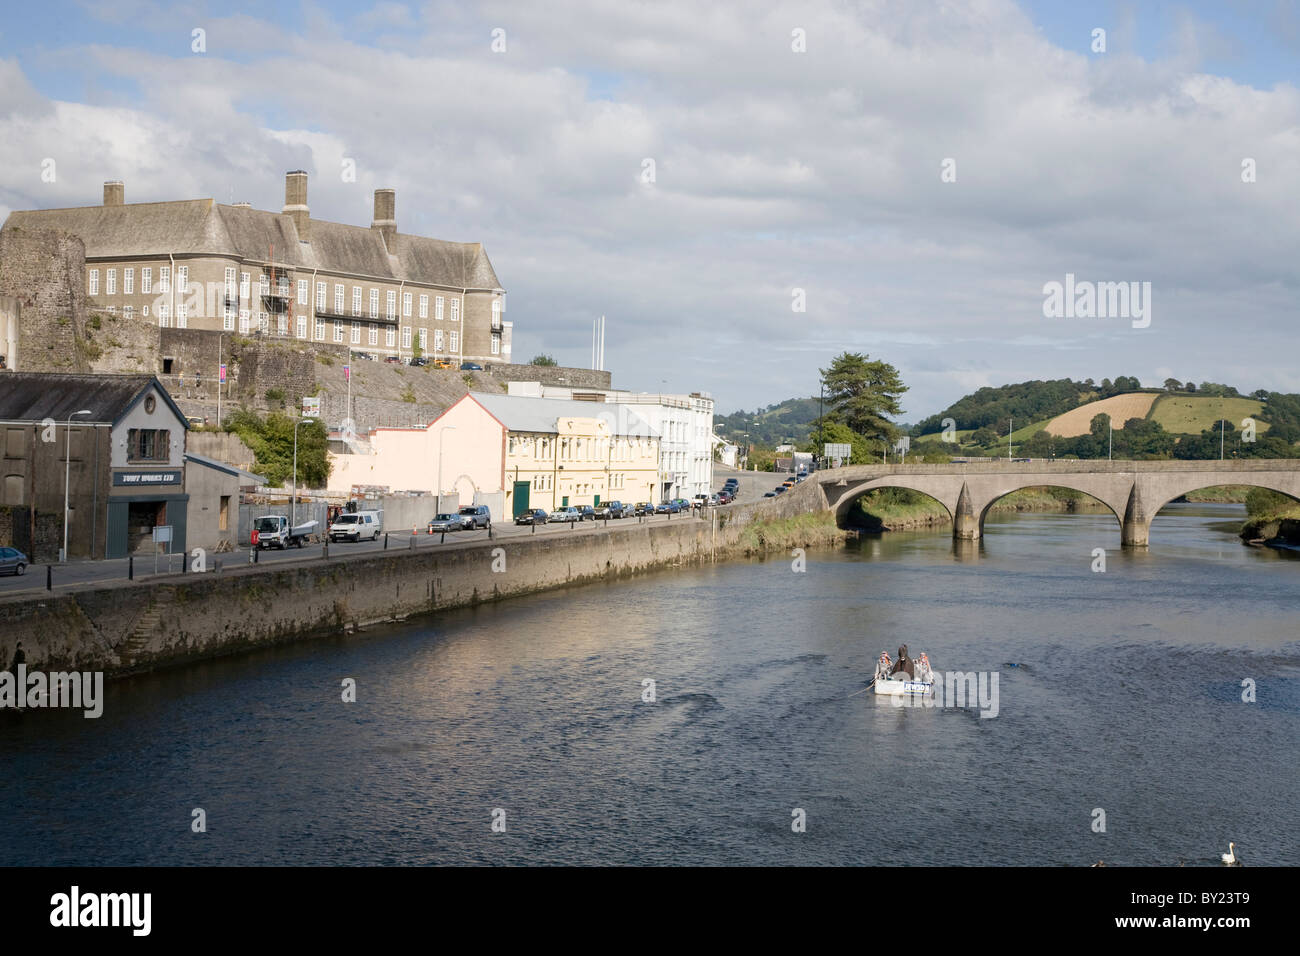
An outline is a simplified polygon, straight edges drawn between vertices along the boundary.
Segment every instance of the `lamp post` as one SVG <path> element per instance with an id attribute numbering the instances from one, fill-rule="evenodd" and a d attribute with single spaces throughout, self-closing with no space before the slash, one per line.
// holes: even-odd
<path id="1" fill-rule="evenodd" d="M 1012 457 L 1012 435 L 1014 419 L 1009 417 L 1008 444 L 1008 460 L 1010 461 Z"/>
<path id="2" fill-rule="evenodd" d="M 446 430 L 455 430 L 457 426 L 451 425 L 445 425 L 439 433 L 439 453 L 438 476 L 438 506 L 440 511 L 442 505 L 441 498 L 443 494 L 443 441 Z"/>
<path id="3" fill-rule="evenodd" d="M 65 488 L 63 545 L 60 564 L 66 562 L 68 555 L 68 539 L 70 500 L 70 432 L 72 419 L 77 416 L 88 416 L 94 413 L 90 410 L 79 410 L 70 415 L 65 431 Z"/>
<path id="4" fill-rule="evenodd" d="M 297 461 L 298 429 L 300 425 L 313 423 L 314 419 L 309 418 L 300 419 L 295 423 L 294 434 L 293 469 L 291 505 L 291 518 L 289 532 L 292 535 L 296 519 L 296 493 Z"/>

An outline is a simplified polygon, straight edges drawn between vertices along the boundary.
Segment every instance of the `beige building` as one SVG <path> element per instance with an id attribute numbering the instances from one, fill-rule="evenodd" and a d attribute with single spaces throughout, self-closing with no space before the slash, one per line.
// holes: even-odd
<path id="1" fill-rule="evenodd" d="M 601 403 L 520 397 L 471 392 L 423 429 L 377 429 L 358 441 L 336 443 L 337 451 L 331 453 L 330 490 L 341 494 L 362 487 L 438 494 L 444 510 L 450 497 L 460 504 L 487 504 L 496 520 L 509 520 L 528 508 L 552 509 L 618 500 L 629 503 L 654 500 L 660 450 L 658 435 L 643 418 L 623 408 Z"/>
<path id="2" fill-rule="evenodd" d="M 307 201 L 307 172 L 288 172 L 284 207 L 279 213 L 254 209 L 247 203 L 224 205 L 208 199 L 126 204 L 122 182 L 105 183 L 102 206 L 11 212 L 5 230 L 51 228 L 76 235 L 85 242 L 87 306 L 171 327 L 204 329 L 350 346 L 359 351 L 406 357 L 422 354 L 455 362 L 510 363 L 512 324 L 504 321 L 505 293 L 481 244 L 448 242 L 397 232 L 395 190 L 379 189 L 374 192 L 374 218 L 369 228 L 311 219 Z"/>

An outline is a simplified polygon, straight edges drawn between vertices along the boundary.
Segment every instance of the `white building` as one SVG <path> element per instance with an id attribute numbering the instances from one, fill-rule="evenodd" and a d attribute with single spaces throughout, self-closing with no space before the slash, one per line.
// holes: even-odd
<path id="1" fill-rule="evenodd" d="M 542 385 L 536 382 L 509 382 L 507 394 L 552 399 L 603 402 L 624 406 L 648 423 L 660 435 L 659 495 L 661 499 L 690 498 L 697 494 L 707 494 L 712 490 L 714 401 L 708 393 L 673 394 L 665 393 L 636 393 L 624 390 L 604 390 Z"/>

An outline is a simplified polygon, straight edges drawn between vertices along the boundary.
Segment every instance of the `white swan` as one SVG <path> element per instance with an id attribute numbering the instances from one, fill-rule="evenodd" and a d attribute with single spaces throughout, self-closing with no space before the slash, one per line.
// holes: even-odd
<path id="1" fill-rule="evenodd" d="M 1229 852 L 1221 854 L 1221 859 L 1224 864 L 1231 865 L 1239 865 L 1239 861 L 1235 854 L 1235 843 L 1230 841 L 1229 848 Z"/>

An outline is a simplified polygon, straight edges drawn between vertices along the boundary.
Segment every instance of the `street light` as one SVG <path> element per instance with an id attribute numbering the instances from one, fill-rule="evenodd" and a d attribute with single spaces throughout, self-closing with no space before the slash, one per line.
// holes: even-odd
<path id="1" fill-rule="evenodd" d="M 443 441 L 446 430 L 455 430 L 457 426 L 451 425 L 445 425 L 439 434 L 438 497 L 438 507 L 441 508 L 441 498 L 443 494 Z"/>
<path id="2" fill-rule="evenodd" d="M 314 419 L 308 418 L 298 420 L 295 424 L 294 433 L 293 468 L 293 477 L 291 503 L 291 511 L 289 533 L 292 535 L 296 519 L 296 493 L 297 461 L 298 427 L 304 424 L 310 424 L 314 422 Z"/>
<path id="3" fill-rule="evenodd" d="M 70 433 L 72 418 L 79 416 L 88 416 L 94 413 L 90 410 L 79 410 L 70 415 L 65 431 L 65 489 L 63 546 L 60 563 L 66 562 L 68 555 L 68 531 L 69 523 L 68 519 L 70 507 L 69 489 L 70 475 Z M 94 544 L 92 541 L 92 557 Z"/>

